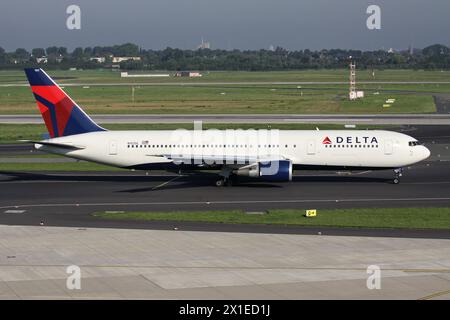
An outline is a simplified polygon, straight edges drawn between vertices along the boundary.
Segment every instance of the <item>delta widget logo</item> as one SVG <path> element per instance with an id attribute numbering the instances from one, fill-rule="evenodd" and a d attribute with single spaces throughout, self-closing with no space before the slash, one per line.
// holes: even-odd
<path id="1" fill-rule="evenodd" d="M 327 137 L 326 136 L 322 142 L 322 144 L 327 145 L 328 145 L 332 143 L 328 136 Z"/>

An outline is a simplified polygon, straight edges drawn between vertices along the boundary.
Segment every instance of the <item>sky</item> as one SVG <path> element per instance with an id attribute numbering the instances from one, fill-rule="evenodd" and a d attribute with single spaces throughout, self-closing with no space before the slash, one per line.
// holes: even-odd
<path id="1" fill-rule="evenodd" d="M 200 43 L 202 37 L 211 43 L 212 48 L 227 49 L 259 49 L 280 46 L 290 50 L 335 48 L 373 50 L 385 48 L 406 49 L 411 45 L 417 49 L 438 43 L 450 46 L 450 18 L 450 0 L 239 0 L 38 0 L 0 0 L 0 46 L 7 50 L 14 50 L 19 47 L 29 49 L 54 45 L 67 47 L 71 50 L 76 47 L 103 46 L 133 42 L 146 49 L 161 49 L 169 46 L 174 48 L 193 49 Z M 65 26 L 69 15 L 65 12 L 69 5 L 79 5 L 81 12 L 81 30 L 70 30 Z M 369 30 L 365 23 L 369 16 L 366 12 L 369 5 L 378 5 L 381 10 L 381 30 Z"/>

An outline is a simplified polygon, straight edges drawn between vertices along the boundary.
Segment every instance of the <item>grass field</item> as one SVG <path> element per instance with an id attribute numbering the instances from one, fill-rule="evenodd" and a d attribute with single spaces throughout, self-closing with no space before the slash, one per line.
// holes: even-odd
<path id="1" fill-rule="evenodd" d="M 240 224 L 267 224 L 290 225 L 313 226 L 354 227 L 381 228 L 447 229 L 450 229 L 450 208 L 383 208 L 318 210 L 318 216 L 313 218 L 308 218 L 304 217 L 305 210 L 270 210 L 264 215 L 247 214 L 241 210 L 229 211 L 168 212 L 100 212 L 94 213 L 94 216 L 105 219 L 136 220 L 149 221 L 153 220 L 172 221 L 189 221 Z"/>
<path id="2" fill-rule="evenodd" d="M 65 79 L 56 80 L 63 86 L 68 83 L 82 83 L 88 86 L 65 87 L 69 95 L 90 113 L 98 114 L 125 113 L 131 114 L 146 113 L 317 113 L 426 113 L 435 112 L 433 93 L 450 92 L 450 84 L 360 84 L 359 88 L 366 91 L 366 99 L 350 102 L 347 98 L 348 86 L 319 84 L 298 86 L 293 84 L 277 85 L 258 84 L 254 82 L 330 81 L 347 81 L 348 77 L 347 70 L 294 71 L 288 72 L 212 72 L 199 79 L 177 78 L 160 79 L 146 78 L 120 78 L 118 72 L 96 70 L 98 71 L 56 71 L 49 74 Z M 0 91 L 0 114 L 38 114 L 37 108 L 30 90 L 28 86 L 1 86 Z M 450 72 L 398 70 L 376 72 L 375 81 L 450 81 Z M 0 84 L 17 83 L 25 83 L 25 77 L 21 71 L 0 71 Z M 133 90 L 130 85 L 137 82 L 173 82 L 174 86 L 143 86 L 135 85 Z M 373 80 L 369 71 L 359 71 L 358 80 Z M 382 108 L 383 103 L 389 98 L 396 98 L 396 103 L 390 108 Z M 118 86 L 103 86 L 97 84 L 118 82 L 126 84 Z M 199 82 L 206 83 L 209 86 L 188 86 Z M 217 82 L 241 82 L 237 84 L 222 85 Z M 187 85 L 175 85 L 181 81 Z"/>
<path id="3" fill-rule="evenodd" d="M 127 169 L 122 169 L 84 161 L 78 162 L 56 163 L 57 162 L 49 163 L 46 162 L 42 163 L 0 163 L 0 171 L 17 171 L 21 172 L 32 171 L 53 171 L 55 172 L 68 171 L 72 172 L 77 171 L 124 171 Z"/>
<path id="4" fill-rule="evenodd" d="M 147 86 L 135 87 L 133 101 L 131 88 L 127 86 L 108 87 L 97 86 L 88 88 L 78 87 L 69 87 L 65 88 L 68 94 L 90 114 L 171 114 L 196 113 L 200 114 L 223 113 L 312 113 L 428 113 L 435 112 L 434 101 L 431 94 L 421 93 L 408 94 L 394 91 L 385 92 L 375 89 L 366 92 L 366 99 L 348 102 L 346 89 L 324 87 L 298 89 L 294 86 L 287 87 L 273 86 L 244 86 L 240 87 L 230 86 L 213 87 L 209 86 L 192 87 L 182 86 Z M 0 114 L 39 114 L 29 87 L 0 87 Z M 389 98 L 393 98 L 397 100 L 393 106 L 387 109 L 382 107 L 384 102 Z M 373 92 L 380 92 L 376 96 Z"/>

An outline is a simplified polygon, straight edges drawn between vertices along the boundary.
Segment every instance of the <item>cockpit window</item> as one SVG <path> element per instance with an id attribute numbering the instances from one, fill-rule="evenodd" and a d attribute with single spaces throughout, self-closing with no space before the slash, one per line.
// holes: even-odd
<path id="1" fill-rule="evenodd" d="M 409 143 L 409 147 L 410 145 L 411 147 L 419 145 L 419 142 L 417 141 L 410 141 Z"/>

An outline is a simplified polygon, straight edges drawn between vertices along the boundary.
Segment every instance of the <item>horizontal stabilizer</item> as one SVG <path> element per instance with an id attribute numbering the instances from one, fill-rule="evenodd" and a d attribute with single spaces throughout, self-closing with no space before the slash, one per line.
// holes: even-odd
<path id="1" fill-rule="evenodd" d="M 40 141 L 24 140 L 19 140 L 20 142 L 37 144 L 64 149 L 75 150 L 85 149 L 85 147 L 68 144 L 51 142 Z"/>

